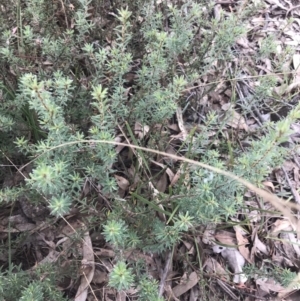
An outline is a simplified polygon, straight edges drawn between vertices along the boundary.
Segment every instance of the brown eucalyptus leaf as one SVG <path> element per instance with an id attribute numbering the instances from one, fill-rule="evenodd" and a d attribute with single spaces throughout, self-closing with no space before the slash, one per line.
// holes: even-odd
<path id="1" fill-rule="evenodd" d="M 141 123 L 137 122 L 136 121 L 134 128 L 134 132 L 136 136 L 140 139 L 144 138 L 147 133 L 149 132 L 150 128 L 148 125 L 142 125 Z"/>
<path id="2" fill-rule="evenodd" d="M 184 125 L 183 116 L 183 115 L 182 111 L 180 107 L 177 107 L 176 114 L 177 119 L 179 128 L 181 132 L 183 142 L 184 141 L 187 139 L 188 135 L 188 133 Z"/>
<path id="3" fill-rule="evenodd" d="M 284 230 L 285 231 L 291 231 L 292 229 L 290 221 L 289 221 L 285 219 L 277 219 L 272 225 L 271 229 L 270 234 L 275 235 L 276 235 L 280 232 Z"/>
<path id="4" fill-rule="evenodd" d="M 126 294 L 127 296 L 126 292 L 122 291 L 118 292 L 117 293 L 116 301 L 126 301 Z"/>
<path id="5" fill-rule="evenodd" d="M 229 281 L 229 277 L 230 278 L 228 273 L 220 264 L 217 260 L 211 257 L 208 257 L 203 265 L 204 270 L 211 274 L 215 274 L 220 277 Z"/>
<path id="6" fill-rule="evenodd" d="M 216 225 L 213 223 L 209 223 L 206 227 L 202 237 L 202 242 L 206 244 L 211 245 L 213 244 L 214 236 L 215 238 Z"/>
<path id="7" fill-rule="evenodd" d="M 269 254 L 268 247 L 261 241 L 257 235 L 256 233 L 254 240 L 252 250 L 256 250 L 255 251 L 256 254 L 258 250 L 259 251 L 264 254 L 267 255 Z"/>
<path id="8" fill-rule="evenodd" d="M 129 188 L 130 184 L 128 180 L 125 178 L 121 176 L 115 175 L 114 176 L 115 178 L 119 187 L 123 190 L 125 191 Z"/>
<path id="9" fill-rule="evenodd" d="M 114 258 L 115 256 L 115 252 L 113 250 L 101 248 L 99 248 L 93 253 L 99 257 L 101 257 Z"/>
<path id="10" fill-rule="evenodd" d="M 10 233 L 14 233 L 25 232 L 32 230 L 36 228 L 36 225 L 32 223 L 23 223 L 21 224 L 17 224 L 13 226 L 7 227 L 3 227 L 5 226 L 0 225 L 0 232 Z"/>
<path id="11" fill-rule="evenodd" d="M 250 263 L 253 264 L 253 260 L 250 255 L 250 249 L 245 246 L 250 244 L 248 240 L 242 233 L 240 227 L 234 227 L 238 244 L 238 248 L 243 257 Z"/>
<path id="12" fill-rule="evenodd" d="M 285 290 L 286 289 L 275 280 L 272 278 L 259 278 L 257 279 L 256 280 L 256 284 L 259 285 L 262 290 L 268 293 L 270 293 L 270 291 L 277 292 L 281 292 L 282 294 Z"/>
<path id="13" fill-rule="evenodd" d="M 231 126 L 233 128 L 238 129 L 242 129 L 246 131 L 248 131 L 248 126 L 246 122 L 244 117 L 239 114 L 239 113 L 232 109 L 228 109 L 226 112 L 226 116 L 224 117 L 226 120 L 227 125 Z"/>
<path id="14" fill-rule="evenodd" d="M 225 245 L 230 246 L 237 246 L 237 242 L 236 240 L 235 233 L 223 230 L 220 230 L 216 232 L 215 236 L 216 240 Z"/>
<path id="15" fill-rule="evenodd" d="M 165 169 L 165 171 L 169 178 L 169 180 L 171 183 L 174 177 L 175 176 L 173 172 L 170 168 L 163 164 L 153 160 L 150 161 L 155 164 L 157 164 L 155 165 L 162 167 L 160 168 Z"/>
<path id="16" fill-rule="evenodd" d="M 95 262 L 94 255 L 91 238 L 90 239 L 89 231 L 86 231 L 83 238 L 83 247 L 82 245 L 83 253 L 83 258 L 81 263 L 82 265 L 82 271 L 83 275 L 81 277 L 81 281 L 79 286 L 74 300 L 77 301 L 85 301 L 87 297 L 89 286 L 94 276 L 95 268 Z"/>
<path id="17" fill-rule="evenodd" d="M 167 174 L 164 172 L 160 177 L 158 181 L 155 184 L 156 189 L 160 192 L 165 192 L 166 188 L 167 190 L 168 183 Z"/>
<path id="18" fill-rule="evenodd" d="M 92 282 L 96 284 L 100 284 L 104 282 L 108 282 L 109 278 L 107 272 L 103 272 L 96 269 L 94 273 L 94 276 Z"/>
<path id="19" fill-rule="evenodd" d="M 272 182 L 270 181 L 264 181 L 262 184 L 272 192 L 276 191 L 275 190 L 275 188 Z"/>
<path id="20" fill-rule="evenodd" d="M 180 296 L 189 290 L 197 284 L 199 280 L 199 278 L 196 272 L 192 272 L 189 276 L 185 283 L 181 284 L 180 284 L 176 286 L 172 289 L 175 296 L 178 297 Z"/>
<path id="21" fill-rule="evenodd" d="M 296 71 L 297 69 L 297 72 L 300 72 L 300 54 L 298 53 L 297 53 L 293 55 L 293 66 Z"/>

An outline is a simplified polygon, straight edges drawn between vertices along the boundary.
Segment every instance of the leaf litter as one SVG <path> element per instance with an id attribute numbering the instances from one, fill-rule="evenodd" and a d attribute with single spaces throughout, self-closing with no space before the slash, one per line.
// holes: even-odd
<path id="1" fill-rule="evenodd" d="M 180 252 L 187 255 L 187 264 L 197 259 L 195 248 L 205 251 L 202 268 L 211 281 L 211 290 L 235 299 L 238 293 L 247 300 L 262 300 L 277 293 L 281 299 L 291 300 L 289 294 L 294 291 L 297 281 L 286 289 L 270 275 L 256 276 L 251 279 L 245 274 L 244 267 L 248 264 L 263 267 L 271 262 L 281 268 L 292 267 L 294 271 L 299 272 L 300 243 L 296 230 L 289 220 L 281 217 L 279 213 L 271 214 L 276 208 L 259 206 L 254 201 L 247 201 L 248 211 L 238 216 L 227 225 L 228 230 L 218 230 L 219 224 L 217 227 L 209 225 L 199 235 L 200 240 L 188 241 L 188 237 L 179 250 L 175 250 L 174 261 L 169 267 L 166 275 L 171 276 L 163 285 L 170 300 L 192 300 L 192 295 L 201 295 L 202 289 L 199 285 L 201 277 L 200 270 L 191 265 L 183 273 Z M 39 224 L 39 215 L 25 214 L 33 209 L 26 210 L 25 200 L 20 200 L 20 207 L 13 212 L 8 221 L 2 218 L 0 233 L 5 238 L 7 233 L 19 233 L 31 231 L 31 238 L 26 239 L 29 244 L 41 245 L 31 255 L 27 266 L 33 268 L 45 262 L 56 262 L 60 257 L 64 258 L 65 264 L 69 261 L 68 257 L 81 258 L 80 281 L 75 297 L 76 301 L 91 300 L 92 291 L 101 288 L 105 291 L 102 297 L 106 300 L 126 300 L 126 295 L 133 298 L 137 292 L 133 290 L 117 293 L 107 286 L 109 272 L 112 270 L 112 264 L 107 258 L 114 259 L 116 254 L 109 244 L 102 241 L 99 248 L 97 240 L 92 237 L 82 222 L 82 216 L 76 212 L 72 215 L 65 217 L 69 222 L 55 228 L 50 225 Z M 215 86 L 214 92 L 200 87 L 196 91 L 202 95 L 200 103 L 190 104 L 190 111 L 184 112 L 178 107 L 176 114 L 176 122 L 168 124 L 169 134 L 167 153 L 175 154 L 178 145 L 190 138 L 190 118 L 197 119 L 200 105 L 202 116 L 213 110 L 226 122 L 222 131 L 229 133 L 232 129 L 239 140 L 255 131 L 271 118 L 269 113 L 263 115 L 253 105 L 251 118 L 242 115 L 241 111 L 230 103 L 232 92 L 223 81 Z M 260 2 L 264 8 L 255 16 L 248 20 L 247 26 L 252 38 L 244 36 L 236 41 L 236 46 L 244 56 L 237 60 L 236 64 L 242 66 L 243 77 L 249 79 L 242 84 L 236 86 L 240 98 L 245 100 L 251 96 L 253 88 L 260 85 L 257 76 L 274 73 L 275 69 L 270 60 L 262 56 L 259 65 L 248 56 L 255 52 L 262 52 L 263 42 L 267 33 L 280 31 L 288 26 L 287 16 L 300 16 L 300 6 L 292 4 L 292 1 L 266 0 Z M 282 169 L 273 170 L 269 178 L 262 183 L 266 189 L 272 192 L 284 192 L 291 189 L 295 201 L 299 200 L 300 179 L 298 158 L 286 160 Z M 157 158 L 151 161 L 152 165 L 159 167 L 159 178 L 155 180 L 147 179 L 153 198 L 157 200 L 160 193 L 166 192 L 168 187 L 176 184 L 180 176 L 182 165 L 176 168 L 175 161 L 168 158 Z M 142 181 L 138 169 L 144 164 L 143 159 L 139 158 L 139 166 L 130 165 L 122 177 L 119 173 L 114 175 L 118 185 L 121 200 Z M 288 85 L 281 75 L 277 75 L 278 85 L 273 92 L 281 97 L 300 88 L 300 56 L 297 52 L 292 58 L 292 65 L 287 67 L 287 72 L 296 71 Z M 284 45 L 297 46 L 300 42 L 300 21 L 295 18 L 287 30 L 282 30 L 282 36 L 276 38 L 276 54 L 281 55 Z M 147 264 L 153 277 L 159 281 L 162 277 L 160 271 L 167 259 L 156 254 L 146 254 L 136 250 L 129 254 L 125 254 L 126 258 L 143 259 Z M 145 139 L 151 129 L 137 121 L 133 132 L 138 140 Z M 216 20 L 220 19 L 222 14 L 228 11 L 228 4 L 235 4 L 230 1 L 219 1 L 214 10 Z M 208 85 L 217 74 L 218 62 L 214 62 L 209 76 L 204 76 L 199 86 Z M 126 137 L 120 133 L 117 142 L 131 143 L 132 139 Z M 83 233 L 83 239 L 75 243 L 73 239 L 79 232 Z M 127 148 L 123 146 L 117 146 L 117 153 L 121 155 Z M 210 141 L 214 140 L 218 129 L 207 136 Z M 294 132 L 299 135 L 299 124 L 294 124 Z M 298 144 L 298 138 L 295 134 L 289 138 Z M 247 221 L 247 232 L 240 225 Z M 195 122 L 195 128 L 201 132 L 201 126 Z M 14 179 L 10 185 L 15 185 L 21 179 Z M 89 195 L 92 188 L 85 190 L 85 196 Z M 49 250 L 47 255 L 42 252 L 43 247 Z M 128 148 L 131 152 L 138 156 L 135 150 Z M 131 156 L 127 151 L 125 159 Z M 152 168 L 153 176 L 157 169 Z M 163 221 L 168 219 L 163 214 Z M 163 205 L 159 204 L 160 208 L 164 210 Z M 77 251 L 71 252 L 74 246 Z M 36 262 L 33 258 L 41 259 Z M 244 90 L 243 85 L 249 87 Z M 35 212 L 42 212 L 41 208 Z M 219 252 L 222 258 L 218 257 Z"/>

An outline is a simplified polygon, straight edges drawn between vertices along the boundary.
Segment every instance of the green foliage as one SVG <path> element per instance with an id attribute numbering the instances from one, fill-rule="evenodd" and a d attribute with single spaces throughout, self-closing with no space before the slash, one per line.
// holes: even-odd
<path id="1" fill-rule="evenodd" d="M 261 45 L 260 44 L 260 49 L 259 53 L 262 59 L 265 58 L 267 58 L 272 54 L 276 53 L 276 45 L 274 36 L 270 35 L 265 39 L 263 39 Z"/>
<path id="2" fill-rule="evenodd" d="M 113 244 L 117 247 L 122 247 L 124 244 L 124 239 L 127 235 L 127 228 L 126 224 L 122 221 L 111 220 L 106 223 L 106 225 L 104 225 L 104 229 L 103 234 L 105 235 L 106 241 L 107 241 Z"/>
<path id="3" fill-rule="evenodd" d="M 52 265 L 48 264 L 44 264 L 39 266 L 34 272 L 30 274 L 27 272 L 22 271 L 20 267 L 15 266 L 11 267 L 14 272 L 0 272 L 0 293 L 4 300 L 11 301 L 19 300 L 26 301 L 38 300 L 61 301 L 66 301 L 67 299 L 63 297 L 62 293 L 56 289 L 59 271 Z"/>
<path id="4" fill-rule="evenodd" d="M 40 286 L 39 282 L 32 282 L 28 287 L 24 289 L 22 293 L 22 298 L 21 296 L 20 301 L 29 301 L 34 300 L 39 301 L 44 300 L 44 293 L 43 295 L 41 284 Z"/>
<path id="5" fill-rule="evenodd" d="M 148 277 L 145 276 L 141 278 L 139 282 L 139 299 L 142 301 L 162 301 L 163 299 L 159 297 L 158 296 L 158 285 L 157 281 Z"/>
<path id="6" fill-rule="evenodd" d="M 109 284 L 118 290 L 125 290 L 133 286 L 139 287 L 139 300 L 162 300 L 157 296 L 158 284 L 143 273 L 141 279 L 134 279 L 137 272 L 124 262 L 122 255 L 125 251 L 135 249 L 160 253 L 175 247 L 188 232 L 200 225 L 220 222 L 233 217 L 242 205 L 245 188 L 222 175 L 184 164 L 170 162 L 167 167 L 176 171 L 180 169 L 180 179 L 163 192 L 154 191 L 154 183 L 161 174 L 152 173 L 151 164 L 158 157 L 138 151 L 129 150 L 128 160 L 135 170 L 133 177 L 128 171 L 121 154 L 117 154 L 113 144 L 99 143 L 99 140 L 109 142 L 122 138 L 143 146 L 164 150 L 169 146 L 164 135 L 167 123 L 175 116 L 177 108 L 197 111 L 201 102 L 215 87 L 210 81 L 228 82 L 235 91 L 233 77 L 239 78 L 245 68 L 237 64 L 236 40 L 248 34 L 245 19 L 253 10 L 252 4 L 238 16 L 222 14 L 217 18 L 210 17 L 213 6 L 202 1 L 176 1 L 172 4 L 143 1 L 107 1 L 79 0 L 67 5 L 65 1 L 29 0 L 7 5 L 7 13 L 0 16 L 0 68 L 3 72 L 0 77 L 0 157 L 7 166 L 7 157 L 18 166 L 32 161 L 33 167 L 26 182 L 12 188 L 5 184 L 5 176 L 10 170 L 1 171 L 0 203 L 13 206 L 20 196 L 35 196 L 31 199 L 46 200 L 53 216 L 60 217 L 68 213 L 72 207 L 78 207 L 83 212 L 97 211 L 99 207 L 96 198 L 103 198 L 110 213 L 101 215 L 100 223 L 96 216 L 90 217 L 91 228 L 101 226 L 106 242 L 112 244 L 119 259 L 111 273 Z M 231 132 L 232 137 L 225 136 L 226 122 L 232 117 L 228 114 L 224 119 L 210 108 L 186 140 L 174 147 L 177 153 L 221 169 L 227 169 L 259 186 L 272 169 L 294 152 L 282 145 L 289 139 L 291 126 L 300 116 L 299 104 L 279 123 L 265 122 L 256 134 Z M 39 271 L 32 279 L 19 269 L 14 273 L 2 273 L 0 279 L 0 291 L 7 300 L 64 300 L 55 289 L 55 281 L 37 277 Z M 243 104 L 235 103 L 235 95 L 231 99 L 242 116 L 250 116 L 255 105 L 264 110 L 272 102 L 280 102 L 273 96 L 278 77 L 267 76 L 258 79 L 251 93 Z M 268 36 L 260 45 L 256 62 L 276 55 L 275 36 Z M 114 176 L 117 171 L 126 175 L 135 191 L 130 191 L 122 200 L 118 194 L 118 186 Z M 136 123 L 149 126 L 149 131 L 141 138 L 137 138 L 132 129 Z M 294 50 L 288 49 L 286 58 L 284 54 L 276 60 L 276 67 L 279 71 L 289 61 Z M 203 78 L 208 78 L 208 87 L 203 87 L 200 98 L 192 90 Z M 241 138 L 248 143 L 244 150 L 237 146 Z M 289 275 L 285 270 L 282 283 L 288 283 Z M 210 78 L 214 70 L 216 78 Z M 8 295 L 15 287 L 13 296 Z M 86 190 L 88 182 L 91 188 Z"/>
<path id="7" fill-rule="evenodd" d="M 110 274 L 110 276 L 109 285 L 115 288 L 120 291 L 121 290 L 128 290 L 133 283 L 134 279 L 131 269 L 127 268 L 126 263 L 122 261 L 118 261 L 114 268 Z"/>
<path id="8" fill-rule="evenodd" d="M 299 286 L 298 280 L 297 273 L 291 271 L 290 269 L 277 266 L 272 263 L 270 267 L 265 267 L 258 269 L 257 267 L 253 266 L 248 266 L 244 268 L 245 273 L 251 277 L 261 278 L 262 279 L 271 278 L 276 282 L 277 282 L 285 288 L 290 287 L 297 289 Z"/>
<path id="9" fill-rule="evenodd" d="M 297 273 L 293 272 L 290 269 L 277 267 L 271 272 L 274 272 L 275 279 L 284 287 L 288 287 L 297 277 Z"/>

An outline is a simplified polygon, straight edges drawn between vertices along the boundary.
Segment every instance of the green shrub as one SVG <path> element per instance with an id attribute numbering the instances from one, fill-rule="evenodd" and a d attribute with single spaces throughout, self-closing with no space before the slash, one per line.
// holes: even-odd
<path id="1" fill-rule="evenodd" d="M 53 265 L 47 264 L 42 264 L 36 269 L 34 273 L 24 272 L 20 267 L 12 266 L 12 271 L 2 272 L 0 274 L 0 293 L 3 300 L 10 301 L 20 300 L 21 301 L 43 300 L 54 301 L 66 301 L 67 299 L 63 297 L 62 293 L 56 288 L 57 284 L 59 272 Z"/>
<path id="2" fill-rule="evenodd" d="M 211 6 L 202 1 L 175 1 L 175 5 L 145 1 L 117 1 L 107 10 L 105 1 L 79 0 L 62 8 L 59 1 L 52 4 L 46 0 L 31 0 L 26 2 L 18 1 L 6 8 L 8 14 L 0 16 L 0 67 L 3 71 L 1 77 L 0 136 L 1 160 L 5 161 L 8 156 L 13 162 L 24 164 L 32 160 L 33 168 L 24 186 L 4 187 L 5 172 L 1 173 L 0 203 L 12 205 L 20 196 L 29 196 L 33 199 L 46 199 L 53 215 L 60 218 L 76 206 L 83 211 L 89 210 L 88 200 L 82 197 L 82 186 L 88 181 L 108 199 L 112 210 L 101 223 L 106 241 L 115 247 L 118 261 L 112 271 L 109 284 L 119 290 L 125 290 L 134 285 L 139 287 L 140 300 L 160 300 L 157 294 L 157 283 L 145 276 L 138 282 L 134 277 L 135 271 L 124 262 L 123 251 L 134 248 L 157 253 L 172 249 L 188 231 L 208 222 L 216 223 L 234 216 L 242 204 L 245 188 L 228 178 L 204 169 L 187 165 L 169 164 L 169 168 L 182 171 L 176 185 L 161 193 L 155 193 L 148 183 L 154 183 L 157 175 L 152 174 L 150 166 L 156 156 L 136 150 L 130 159 L 140 179 L 135 190 L 124 200 L 117 195 L 118 186 L 113 176 L 118 170 L 118 156 L 112 144 L 94 142 L 99 140 L 113 142 L 120 132 L 136 144 L 165 150 L 168 144 L 163 134 L 166 125 L 175 116 L 177 108 L 189 109 L 200 101 L 190 92 L 200 79 L 210 76 L 211 70 L 220 69 L 210 87 L 203 90 L 202 98 L 215 88 L 217 81 L 230 82 L 234 89 L 233 77 L 239 77 L 242 68 L 237 63 L 235 74 L 228 66 L 235 63 L 237 54 L 233 48 L 237 39 L 248 33 L 243 21 L 250 15 L 251 6 L 238 17 L 222 15 L 219 20 L 210 16 Z M 281 144 L 288 140 L 291 124 L 300 117 L 298 105 L 285 119 L 277 123 L 265 122 L 259 133 L 261 140 L 247 133 L 243 134 L 249 145 L 244 152 L 235 146 L 238 140 L 221 137 L 230 113 L 223 119 L 212 111 L 201 120 L 201 131 L 191 131 L 189 137 L 175 148 L 177 153 L 222 169 L 227 169 L 259 186 L 272 169 L 294 152 Z M 21 270 L 14 274 L 2 273 L 0 288 L 4 294 L 8 288 L 19 287 L 13 299 L 28 300 L 64 300 L 54 288 L 54 282 L 47 283 L 36 278 L 29 280 Z M 229 100 L 244 117 L 251 113 L 254 105 L 261 105 L 260 100 L 268 97 L 277 83 L 273 78 L 265 76 L 245 104 L 238 103 L 234 95 Z M 274 39 L 270 36 L 263 44 L 257 60 L 274 55 Z M 149 126 L 149 131 L 144 138 L 136 138 L 132 131 L 136 122 Z M 291 53 L 277 62 L 278 71 L 290 58 Z M 11 17 L 16 13 L 17 31 L 12 30 Z M 91 189 L 91 200 L 98 193 Z M 217 132 L 212 142 L 210 132 Z M 159 123 L 161 130 L 156 131 Z"/>

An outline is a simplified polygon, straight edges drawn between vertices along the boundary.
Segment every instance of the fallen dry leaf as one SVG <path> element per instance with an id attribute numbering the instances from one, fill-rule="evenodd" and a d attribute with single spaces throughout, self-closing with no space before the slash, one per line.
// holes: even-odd
<path id="1" fill-rule="evenodd" d="M 0 225 L 0 232 L 12 233 L 16 233 L 29 231 L 35 229 L 37 226 L 35 224 L 31 223 L 21 223 L 23 224 L 18 224 L 8 227 L 10 228 L 6 227 Z"/>
<path id="2" fill-rule="evenodd" d="M 252 249 L 256 254 L 256 250 L 260 251 L 261 252 L 266 255 L 270 254 L 269 253 L 268 248 L 258 237 L 256 233 L 254 240 L 251 252 L 252 252 Z"/>
<path id="3" fill-rule="evenodd" d="M 245 246 L 250 244 L 247 238 L 243 235 L 241 230 L 240 227 L 236 226 L 237 227 L 234 227 L 238 244 L 238 248 L 243 257 L 250 263 L 253 264 L 253 258 L 251 258 L 250 253 L 250 249 Z"/>
<path id="4" fill-rule="evenodd" d="M 189 290 L 197 284 L 199 280 L 199 278 L 196 272 L 192 272 L 188 277 L 188 279 L 184 282 L 186 283 L 180 284 L 176 286 L 172 289 L 175 296 L 178 297 L 180 296 Z"/>
<path id="5" fill-rule="evenodd" d="M 272 225 L 271 229 L 270 234 L 277 236 L 281 231 L 286 230 L 284 231 L 289 231 L 293 230 L 291 225 L 290 221 L 289 221 L 285 219 L 277 219 Z"/>
<path id="6" fill-rule="evenodd" d="M 272 182 L 270 181 L 264 181 L 262 184 L 268 189 L 272 192 L 276 191 L 275 190 L 275 188 Z"/>
<path id="7" fill-rule="evenodd" d="M 167 190 L 168 182 L 167 175 L 164 171 L 164 173 L 162 173 L 160 177 L 157 179 L 159 180 L 153 181 L 156 188 L 159 192 L 165 192 L 166 188 Z"/>
<path id="8" fill-rule="evenodd" d="M 141 123 L 137 122 L 136 121 L 134 128 L 134 132 L 136 136 L 140 139 L 144 138 L 147 133 L 149 132 L 150 128 L 148 125 L 142 125 Z"/>
<path id="9" fill-rule="evenodd" d="M 191 255 L 195 254 L 195 250 L 194 245 L 189 242 L 185 240 L 183 240 L 182 243 L 184 244 L 185 248 L 186 255 L 187 254 Z"/>
<path id="10" fill-rule="evenodd" d="M 203 243 L 210 245 L 212 245 L 213 240 L 214 240 L 216 228 L 216 225 L 213 223 L 209 223 L 206 227 L 204 232 L 202 238 Z"/>
<path id="11" fill-rule="evenodd" d="M 297 53 L 293 55 L 293 66 L 296 71 L 297 69 L 297 73 L 299 72 L 300 74 L 300 54 L 298 53 Z"/>
<path id="12" fill-rule="evenodd" d="M 99 257 L 106 257 L 111 258 L 115 257 L 115 252 L 113 250 L 107 249 L 99 248 L 93 253 Z"/>
<path id="13" fill-rule="evenodd" d="M 174 294 L 174 293 L 170 285 L 169 284 L 165 284 L 164 286 L 164 290 L 167 295 L 167 299 L 169 300 L 180 301 Z"/>
<path id="14" fill-rule="evenodd" d="M 126 293 L 123 291 L 121 291 L 117 293 L 117 296 L 116 301 L 126 301 Z"/>
<path id="15" fill-rule="evenodd" d="M 125 191 L 128 190 L 128 189 L 130 185 L 129 181 L 125 178 L 121 176 L 115 175 L 114 176 L 115 178 L 119 187 L 123 190 Z"/>
<path id="16" fill-rule="evenodd" d="M 227 120 L 226 121 L 226 124 L 236 129 L 242 129 L 246 131 L 248 131 L 248 126 L 246 122 L 244 117 L 242 116 L 232 108 L 230 103 L 222 105 L 222 109 L 227 113 L 223 115 L 223 119 Z"/>
<path id="17" fill-rule="evenodd" d="M 56 246 L 58 245 L 53 242 L 53 241 L 45 239 L 45 237 L 44 233 L 41 233 L 40 236 L 41 240 L 43 240 L 49 247 L 49 252 L 47 256 L 45 257 L 40 261 L 32 268 L 33 270 L 38 266 L 42 264 L 51 263 L 56 262 L 59 257 L 61 253 L 61 252 L 56 251 Z"/>
<path id="18" fill-rule="evenodd" d="M 268 293 L 270 293 L 270 291 L 277 292 L 281 292 L 281 293 L 285 292 L 285 288 L 282 286 L 276 281 L 272 278 L 260 278 L 256 279 L 256 284 L 259 285 L 262 290 Z"/>
<path id="19" fill-rule="evenodd" d="M 177 120 L 178 122 L 178 126 L 181 132 L 183 142 L 184 141 L 187 139 L 188 135 L 188 133 L 184 125 L 182 113 L 182 111 L 180 107 L 177 107 L 176 114 Z"/>
<path id="20" fill-rule="evenodd" d="M 81 282 L 79 286 L 74 300 L 77 301 L 86 301 L 89 286 L 94 276 L 95 268 L 94 255 L 93 251 L 92 242 L 88 231 L 86 231 L 83 238 L 83 251 L 82 268 L 83 274 L 81 277 Z"/>
<path id="21" fill-rule="evenodd" d="M 118 154 L 126 147 L 123 145 L 117 145 L 115 148 L 116 153 Z M 119 136 L 115 137 L 114 140 L 116 142 L 120 142 L 127 143 L 126 139 L 125 141 L 121 141 L 124 140 Z"/>
<path id="22" fill-rule="evenodd" d="M 176 132 L 180 131 L 179 130 L 179 129 L 178 125 L 174 123 L 175 124 L 168 124 L 168 128 Z"/>
<path id="23" fill-rule="evenodd" d="M 165 169 L 165 171 L 169 178 L 169 180 L 171 183 L 174 177 L 175 176 L 173 172 L 170 168 L 163 164 L 153 160 L 150 160 L 152 163 L 156 165 L 162 167 L 160 168 Z"/>
<path id="24" fill-rule="evenodd" d="M 218 261 L 211 257 L 208 257 L 203 265 L 203 268 L 209 273 L 217 274 L 215 275 L 218 276 L 228 281 L 229 281 L 230 276 L 229 278 L 228 272 L 222 267 Z"/>
<path id="25" fill-rule="evenodd" d="M 218 230 L 215 235 L 215 239 L 221 243 L 228 246 L 237 246 L 237 242 L 236 240 L 235 233 L 223 230 Z"/>
<path id="26" fill-rule="evenodd" d="M 108 282 L 109 278 L 107 273 L 105 272 L 100 271 L 96 269 L 94 273 L 94 276 L 92 282 L 96 284 L 100 284 L 104 282 Z"/>
<path id="27" fill-rule="evenodd" d="M 181 173 L 181 171 L 179 168 L 178 170 L 174 176 L 170 184 L 171 187 L 175 185 L 178 181 L 180 177 Z"/>

